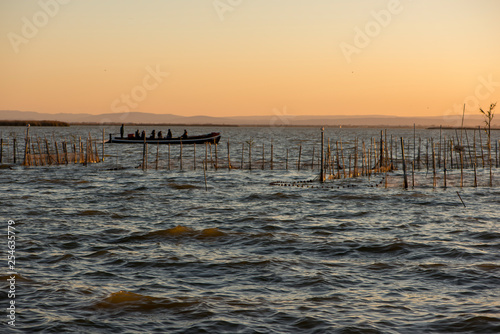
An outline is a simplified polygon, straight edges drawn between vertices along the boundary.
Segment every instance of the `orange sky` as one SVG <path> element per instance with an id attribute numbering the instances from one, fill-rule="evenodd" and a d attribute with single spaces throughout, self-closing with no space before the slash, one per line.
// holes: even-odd
<path id="1" fill-rule="evenodd" d="M 0 3 L 0 71 L 0 109 L 46 112 L 90 113 L 94 114 L 133 111 L 184 115 L 236 116 L 243 115 L 272 115 L 274 109 L 286 109 L 289 115 L 351 115 L 378 114 L 408 116 L 436 116 L 461 113 L 463 104 L 467 102 L 467 113 L 476 113 L 478 108 L 500 100 L 500 18 L 500 2 L 496 0 L 471 1 L 457 0 L 430 1 L 388 0 L 384 1 L 298 0 L 277 1 L 263 0 L 170 0 L 106 0 L 5 0 Z"/>

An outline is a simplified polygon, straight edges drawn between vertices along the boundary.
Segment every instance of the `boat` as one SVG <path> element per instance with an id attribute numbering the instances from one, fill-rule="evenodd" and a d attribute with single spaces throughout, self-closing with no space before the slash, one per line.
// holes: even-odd
<path id="1" fill-rule="evenodd" d="M 168 138 L 153 138 L 149 137 L 143 138 L 137 138 L 134 134 L 130 134 L 126 137 L 122 137 L 118 136 L 114 137 L 110 134 L 110 139 L 106 143 L 131 144 L 145 144 L 143 143 L 152 144 L 201 144 L 206 143 L 217 144 L 220 140 L 221 134 L 217 132 L 213 132 L 208 134 L 202 135 Z"/>

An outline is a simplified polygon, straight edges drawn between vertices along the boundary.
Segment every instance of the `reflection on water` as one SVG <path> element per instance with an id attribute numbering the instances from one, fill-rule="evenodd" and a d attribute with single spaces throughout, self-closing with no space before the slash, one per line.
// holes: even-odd
<path id="1" fill-rule="evenodd" d="M 165 165 L 145 171 L 136 168 L 142 158 L 142 147 L 108 145 L 106 162 L 85 167 L 80 165 L 4 169 L 0 171 L 2 197 L 0 210 L 4 223 L 9 219 L 16 220 L 16 264 L 18 271 L 16 301 L 16 328 L 11 328 L 2 320 L 2 331 L 20 332 L 90 332 L 246 333 L 453 332 L 500 332 L 498 289 L 500 281 L 498 187 L 450 187 L 446 189 L 423 185 L 406 191 L 402 189 L 400 170 L 390 175 L 388 188 L 374 186 L 381 178 L 333 181 L 328 188 L 282 187 L 268 185 L 277 180 L 290 182 L 315 178 L 317 171 L 288 169 L 242 171 L 222 169 L 208 171 L 206 192 L 203 169 L 167 170 Z M 277 161 L 302 141 L 305 156 L 310 159 L 314 144 L 318 153 L 318 129 L 280 129 L 277 136 L 268 128 L 223 128 L 223 143 L 229 138 L 235 152 L 234 161 L 239 163 L 242 143 L 253 139 L 257 144 L 273 142 Z M 327 137 L 349 143 L 356 137 L 366 139 L 381 135 L 378 129 L 327 129 Z M 31 129 L 41 137 L 100 134 L 100 127 L 71 127 L 67 129 Z M 390 130 L 395 137 L 413 135 L 413 130 Z M 439 131 L 417 130 L 422 137 L 439 136 Z M 211 132 L 211 128 L 192 128 L 189 133 Z M 8 301 L 4 284 L 1 294 L 5 306 Z M 423 169 L 419 175 L 421 181 L 430 176 Z M 164 160 L 168 153 L 165 147 L 159 152 Z M 206 153 L 201 149 L 197 152 L 201 161 Z M 460 192 L 466 207 L 459 200 L 455 191 Z M 3 128 L 4 135 L 10 131 L 23 131 Z"/>

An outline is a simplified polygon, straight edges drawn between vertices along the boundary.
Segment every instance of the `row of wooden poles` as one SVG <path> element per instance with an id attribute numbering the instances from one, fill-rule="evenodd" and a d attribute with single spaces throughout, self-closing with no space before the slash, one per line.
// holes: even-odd
<path id="1" fill-rule="evenodd" d="M 89 137 L 83 140 L 80 136 L 77 142 L 71 142 L 63 141 L 59 143 L 55 140 L 49 143 L 48 139 L 43 139 L 38 138 L 34 140 L 29 136 L 29 127 L 27 127 L 26 134 L 24 141 L 24 152 L 21 152 L 22 158 L 18 157 L 19 151 L 18 144 L 16 138 L 12 138 L 12 146 L 9 145 L 10 140 L 0 139 L 0 164 L 7 162 L 29 166 L 61 165 L 73 163 L 76 164 L 84 164 L 97 163 L 104 160 L 104 143 L 102 146 L 102 159 L 99 155 L 97 141 L 93 140 L 89 132 Z M 6 148 L 4 153 L 4 146 Z"/>
<path id="2" fill-rule="evenodd" d="M 404 176 L 404 186 L 408 187 L 407 175 L 406 171 L 411 169 L 413 185 L 415 171 L 425 168 L 428 173 L 431 169 L 434 176 L 434 186 L 436 186 L 438 175 L 442 175 L 445 186 L 447 179 L 447 173 L 453 169 L 461 171 L 461 185 L 463 185 L 464 170 L 474 170 L 474 185 L 477 185 L 476 171 L 478 167 L 489 168 L 491 186 L 493 176 L 492 167 L 499 167 L 499 141 L 495 141 L 494 150 L 488 137 L 486 148 L 481 135 L 482 129 L 474 130 L 470 138 L 467 130 L 462 130 L 459 137 L 458 131 L 450 136 L 443 136 L 441 129 L 439 139 L 429 138 L 423 140 L 414 133 L 413 141 L 387 135 L 387 130 L 380 132 L 380 138 L 371 138 L 365 142 L 356 138 L 349 142 L 324 140 L 324 128 L 321 133 L 321 147 L 317 150 L 313 144 L 310 158 L 304 156 L 302 143 L 292 149 L 284 148 L 281 156 L 276 156 L 273 140 L 267 148 L 265 144 L 257 145 L 251 140 L 241 143 L 241 150 L 237 149 L 239 158 L 234 159 L 235 148 L 231 148 L 231 141 L 227 141 L 225 152 L 221 152 L 220 144 L 204 144 L 204 157 L 200 158 L 203 153 L 196 145 L 189 145 L 192 149 L 192 160 L 187 156 L 184 145 L 174 145 L 179 148 L 176 154 L 169 145 L 165 156 L 160 157 L 160 147 L 156 144 L 156 156 L 153 168 L 178 169 L 196 169 L 201 162 L 203 169 L 271 169 L 286 169 L 295 168 L 300 171 L 306 169 L 314 170 L 319 169 L 320 173 L 319 180 L 323 182 L 329 180 L 358 177 L 390 172 L 391 170 L 402 169 Z M 12 139 L 12 157 L 11 162 L 29 166 L 57 165 L 73 163 L 89 164 L 104 161 L 104 130 L 103 128 L 102 153 L 100 158 L 97 143 L 90 135 L 84 140 L 80 137 L 78 142 L 49 143 L 47 139 L 31 139 L 28 126 L 26 133 L 22 163 L 18 158 L 16 138 Z M 141 166 L 143 170 L 151 168 L 148 144 L 144 142 Z M 0 138 L 0 164 L 9 156 L 9 141 Z M 4 146 L 7 146 L 7 155 L 4 154 Z"/>
<path id="3" fill-rule="evenodd" d="M 222 169 L 271 169 L 285 169 L 294 168 L 298 170 L 311 169 L 320 169 L 320 181 L 365 176 L 369 177 L 373 174 L 387 173 L 392 170 L 402 169 L 407 180 L 406 170 L 419 170 L 425 168 L 437 175 L 441 168 L 445 174 L 453 169 L 459 170 L 472 169 L 499 166 L 498 141 L 495 142 L 494 159 L 492 157 L 491 147 L 485 149 L 481 136 L 476 136 L 475 130 L 470 143 L 467 135 L 467 145 L 459 138 L 449 137 L 440 135 L 439 141 L 430 138 L 423 140 L 414 136 L 413 141 L 399 138 L 388 137 L 387 131 L 381 131 L 380 138 L 372 138 L 366 142 L 357 138 L 347 143 L 340 140 L 333 142 L 328 139 L 326 144 L 322 130 L 321 145 L 318 152 L 313 144 L 311 158 L 304 157 L 302 143 L 294 151 L 286 147 L 280 158 L 275 155 L 274 145 L 272 140 L 267 150 L 264 143 L 258 146 L 252 141 L 243 142 L 237 155 L 240 159 L 234 159 L 235 148 L 231 149 L 231 141 L 227 141 L 225 152 L 221 152 L 220 144 L 204 144 L 204 158 L 197 157 L 197 145 L 188 145 L 192 148 L 192 158 L 190 153 L 186 154 L 185 147 L 181 144 L 174 154 L 169 144 L 165 156 L 163 151 L 160 158 L 160 145 L 156 144 L 156 155 L 153 165 L 150 161 L 149 147 L 147 143 L 143 145 L 141 169 L 155 168 L 176 169 L 182 170 L 189 169 L 196 170 L 197 164 L 201 162 L 203 168 Z M 297 158 L 291 159 L 291 154 Z M 406 180 L 405 187 L 409 186 Z"/>

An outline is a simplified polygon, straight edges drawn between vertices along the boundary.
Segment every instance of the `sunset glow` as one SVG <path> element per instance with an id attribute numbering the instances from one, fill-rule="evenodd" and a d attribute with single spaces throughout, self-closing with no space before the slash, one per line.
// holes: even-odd
<path id="1" fill-rule="evenodd" d="M 0 4 L 1 56 L 0 109 L 57 113 L 87 113 L 94 114 L 131 111 L 172 114 L 186 116 L 199 115 L 218 116 L 271 115 L 274 108 L 286 107 L 290 115 L 363 115 L 436 116 L 461 112 L 464 102 L 468 113 L 477 113 L 479 108 L 500 100 L 500 46 L 498 42 L 500 2 L 493 0 L 478 1 L 459 0 L 429 1 L 390 0 L 380 1 L 332 1 L 206 0 L 141 1 L 123 0 L 49 0 L 29 1 L 7 0 Z"/>

